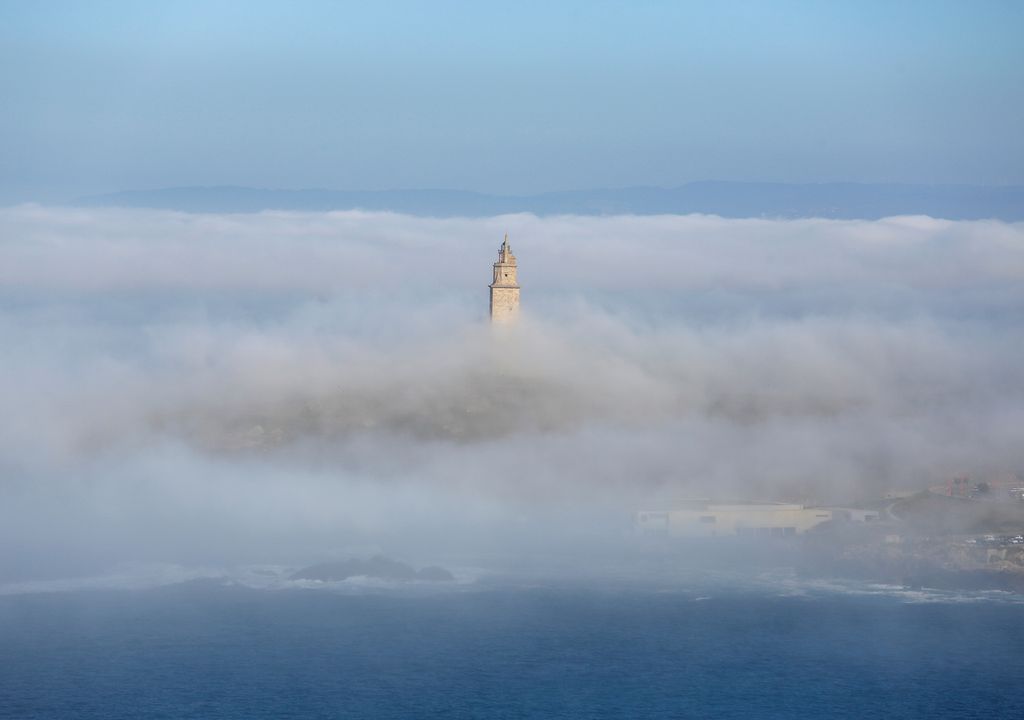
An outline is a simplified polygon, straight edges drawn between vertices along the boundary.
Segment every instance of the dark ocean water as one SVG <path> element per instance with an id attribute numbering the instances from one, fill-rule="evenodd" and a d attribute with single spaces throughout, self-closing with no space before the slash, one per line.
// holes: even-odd
<path id="1" fill-rule="evenodd" d="M 967 597 L 951 594 L 922 599 L 905 593 L 782 593 L 756 588 L 704 588 L 694 591 L 602 586 L 598 584 L 480 586 L 467 590 L 338 592 L 327 589 L 255 589 L 211 583 L 189 583 L 146 590 L 98 590 L 0 595 L 0 716 L 7 718 L 566 718 L 1024 718 L 1024 605 L 1011 596 Z"/>

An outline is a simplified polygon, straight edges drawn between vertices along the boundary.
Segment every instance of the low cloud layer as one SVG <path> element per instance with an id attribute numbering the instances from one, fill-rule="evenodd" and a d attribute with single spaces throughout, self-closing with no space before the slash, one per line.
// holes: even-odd
<path id="1" fill-rule="evenodd" d="M 524 267 L 532 290 L 603 290 L 662 289 L 675 292 L 698 290 L 770 290 L 793 286 L 892 286 L 912 290 L 956 290 L 1024 281 L 1021 235 L 1024 224 L 989 221 L 959 222 L 916 216 L 869 221 L 724 219 L 713 216 L 536 217 L 528 214 L 479 219 L 430 219 L 384 213 L 343 212 L 209 215 L 140 210 L 66 209 L 24 206 L 0 210 L 4 262 L 0 277 L 5 289 L 87 290 L 236 289 L 334 293 L 345 290 L 391 291 L 411 287 L 456 292 L 476 289 L 489 277 L 481 262 L 508 231 L 516 248 L 527 252 Z"/>
<path id="2" fill-rule="evenodd" d="M 0 387 L 7 409 L 0 417 L 3 571 L 17 574 L 56 558 L 148 559 L 269 557 L 365 544 L 410 549 L 500 542 L 543 525 L 585 534 L 598 516 L 612 533 L 627 525 L 630 510 L 674 497 L 704 496 L 848 503 L 896 487 L 918 487 L 963 472 L 982 477 L 1024 471 L 1024 370 L 1020 358 L 1024 304 L 1024 225 L 908 217 L 873 222 L 733 220 L 702 216 L 429 219 L 366 213 L 211 215 L 22 206 L 0 210 Z M 513 331 L 495 332 L 486 324 L 486 287 L 498 245 L 507 230 L 519 259 L 525 318 Z"/>

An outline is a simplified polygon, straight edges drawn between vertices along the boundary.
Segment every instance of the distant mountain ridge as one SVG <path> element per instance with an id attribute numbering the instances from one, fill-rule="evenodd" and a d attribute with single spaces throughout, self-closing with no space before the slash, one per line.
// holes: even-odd
<path id="1" fill-rule="evenodd" d="M 748 182 L 703 181 L 671 188 L 639 187 L 553 192 L 528 195 L 497 195 L 457 190 L 429 189 L 365 191 L 314 189 L 282 190 L 230 186 L 170 188 L 123 192 L 79 198 L 75 205 L 165 209 L 187 212 L 244 213 L 271 210 L 315 211 L 344 210 L 388 211 L 423 216 L 462 216 L 475 217 L 514 213 L 598 215 L 633 214 L 643 215 L 704 213 L 731 218 L 775 217 L 780 218 L 821 217 L 839 219 L 874 219 L 896 215 L 921 215 L 958 220 L 973 219 L 1024 220 L 1024 186 L 919 185 L 842 183 L 800 184 Z"/>

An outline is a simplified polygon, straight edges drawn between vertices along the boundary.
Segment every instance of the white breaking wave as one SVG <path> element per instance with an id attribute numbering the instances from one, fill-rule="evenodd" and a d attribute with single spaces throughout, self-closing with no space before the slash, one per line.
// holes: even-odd
<path id="1" fill-rule="evenodd" d="M 238 587 L 256 590 L 287 590 L 291 589 L 328 590 L 343 592 L 374 590 L 399 590 L 405 588 L 464 588 L 475 583 L 481 572 L 473 568 L 457 568 L 453 570 L 455 582 L 439 582 L 423 580 L 401 581 L 359 576 L 337 581 L 291 580 L 290 576 L 298 570 L 298 566 L 272 565 L 252 565 L 221 567 L 206 566 L 188 567 L 176 564 L 146 563 L 123 563 L 104 573 L 90 576 L 9 582 L 0 584 L 0 595 L 11 595 L 97 591 L 133 591 L 148 590 L 198 581 L 208 581 L 228 587 Z"/>
<path id="2" fill-rule="evenodd" d="M 753 586 L 782 597 L 798 597 L 810 599 L 820 599 L 838 595 L 860 597 L 892 598 L 906 603 L 973 603 L 992 602 L 1024 604 L 1024 595 L 1000 590 L 953 590 L 929 588 L 911 588 L 906 586 L 840 578 L 818 578 L 802 577 L 792 572 L 774 571 L 760 574 L 751 580 Z"/>
<path id="3" fill-rule="evenodd" d="M 554 587 L 566 587 L 564 577 L 532 575 L 528 581 L 516 573 L 502 573 L 471 566 L 451 568 L 455 582 L 405 581 L 359 576 L 337 581 L 290 580 L 297 566 L 263 564 L 225 567 L 202 566 L 188 567 L 176 564 L 142 563 L 124 563 L 107 572 L 92 576 L 0 583 L 0 596 L 101 591 L 143 591 L 201 581 L 227 588 L 242 588 L 257 591 L 321 591 L 346 594 L 382 593 L 429 594 L 478 590 L 525 592 Z M 711 602 L 738 592 L 762 594 L 770 597 L 797 598 L 813 602 L 843 597 L 886 599 L 902 603 L 972 604 L 979 603 L 1024 604 L 1024 595 L 998 590 L 947 590 L 909 587 L 841 578 L 811 578 L 799 576 L 790 569 L 780 568 L 753 574 L 723 571 L 693 575 L 681 574 L 672 578 L 634 576 L 627 580 L 609 578 L 604 583 L 599 576 L 590 576 L 585 583 L 571 583 L 574 588 L 592 588 L 607 592 L 652 592 L 677 594 L 691 602 Z"/>

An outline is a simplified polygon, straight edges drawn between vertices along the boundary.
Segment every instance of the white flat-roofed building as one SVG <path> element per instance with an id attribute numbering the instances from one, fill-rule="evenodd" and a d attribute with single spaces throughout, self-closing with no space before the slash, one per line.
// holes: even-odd
<path id="1" fill-rule="evenodd" d="M 787 537 L 804 533 L 822 523 L 833 519 L 833 510 L 826 508 L 809 508 L 799 504 L 771 503 L 741 503 L 735 504 L 687 503 L 674 510 L 656 510 L 638 511 L 634 517 L 634 527 L 639 534 L 675 537 L 722 537 L 739 536 L 762 537 Z"/>

